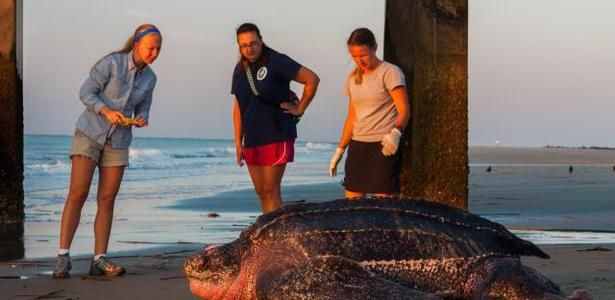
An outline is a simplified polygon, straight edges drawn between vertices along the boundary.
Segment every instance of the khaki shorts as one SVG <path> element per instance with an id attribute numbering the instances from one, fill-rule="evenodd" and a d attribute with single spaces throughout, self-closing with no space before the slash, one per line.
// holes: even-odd
<path id="1" fill-rule="evenodd" d="M 96 162 L 99 167 L 107 167 L 128 166 L 129 162 L 129 152 L 128 148 L 120 149 L 115 149 L 109 144 L 104 145 L 104 147 L 100 145 L 77 129 L 73 138 L 73 139 L 70 157 L 77 155 L 84 156 Z"/>

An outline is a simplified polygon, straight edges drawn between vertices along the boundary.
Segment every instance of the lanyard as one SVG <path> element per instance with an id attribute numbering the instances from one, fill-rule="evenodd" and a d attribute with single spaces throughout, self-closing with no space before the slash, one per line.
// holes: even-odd
<path id="1" fill-rule="evenodd" d="M 259 96 L 259 93 L 256 87 L 251 70 L 250 65 L 247 63 L 243 65 L 246 71 L 246 75 L 251 89 L 253 93 L 255 96 Z"/>
<path id="2" fill-rule="evenodd" d="M 106 141 L 110 139 L 111 136 L 114 132 L 117 126 L 117 124 L 116 126 L 115 124 L 111 126 L 109 130 L 108 130 L 106 135 L 105 142 L 106 144 Z"/>

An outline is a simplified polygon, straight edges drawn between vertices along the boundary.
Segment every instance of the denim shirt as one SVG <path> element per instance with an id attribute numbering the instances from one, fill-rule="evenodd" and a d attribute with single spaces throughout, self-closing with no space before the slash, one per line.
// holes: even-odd
<path id="1" fill-rule="evenodd" d="M 113 127 L 100 112 L 103 107 L 122 112 L 127 117 L 143 118 L 147 123 L 152 102 L 152 94 L 157 81 L 156 76 L 152 69 L 148 66 L 138 72 L 132 58 L 132 52 L 128 53 L 113 53 L 104 57 L 93 66 L 89 75 L 81 86 L 79 96 L 86 108 L 77 121 L 76 128 L 101 145 L 105 144 L 108 137 L 113 148 L 128 148 L 132 140 L 132 126 L 126 127 L 118 125 Z"/>

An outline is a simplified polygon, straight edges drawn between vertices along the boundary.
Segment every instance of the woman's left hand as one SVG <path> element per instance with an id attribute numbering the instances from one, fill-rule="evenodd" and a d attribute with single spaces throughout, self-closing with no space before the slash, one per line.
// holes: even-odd
<path id="1" fill-rule="evenodd" d="M 147 122 L 142 118 L 140 117 L 135 119 L 135 123 L 134 125 L 139 128 L 146 127 L 148 126 Z"/>
<path id="2" fill-rule="evenodd" d="M 299 116 L 299 117 L 303 115 L 303 110 L 302 112 L 297 102 L 283 102 L 280 104 L 280 108 L 282 109 L 287 113 L 291 114 L 295 116 Z"/>

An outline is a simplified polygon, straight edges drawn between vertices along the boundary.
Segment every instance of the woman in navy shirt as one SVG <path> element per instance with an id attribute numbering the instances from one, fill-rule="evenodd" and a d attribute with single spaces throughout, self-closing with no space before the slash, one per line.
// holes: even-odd
<path id="1" fill-rule="evenodd" d="M 232 81 L 234 138 L 236 149 L 236 159 L 239 166 L 246 162 L 253 183 L 260 200 L 263 214 L 281 207 L 280 184 L 287 163 L 294 160 L 294 141 L 297 136 L 296 123 L 305 111 L 315 95 L 319 82 L 318 75 L 287 56 L 275 51 L 264 44 L 258 27 L 250 23 L 244 23 L 237 29 L 236 34 L 240 55 L 240 59 L 235 68 Z M 290 81 L 295 81 L 304 85 L 303 96 L 299 100 L 290 89 Z"/>

